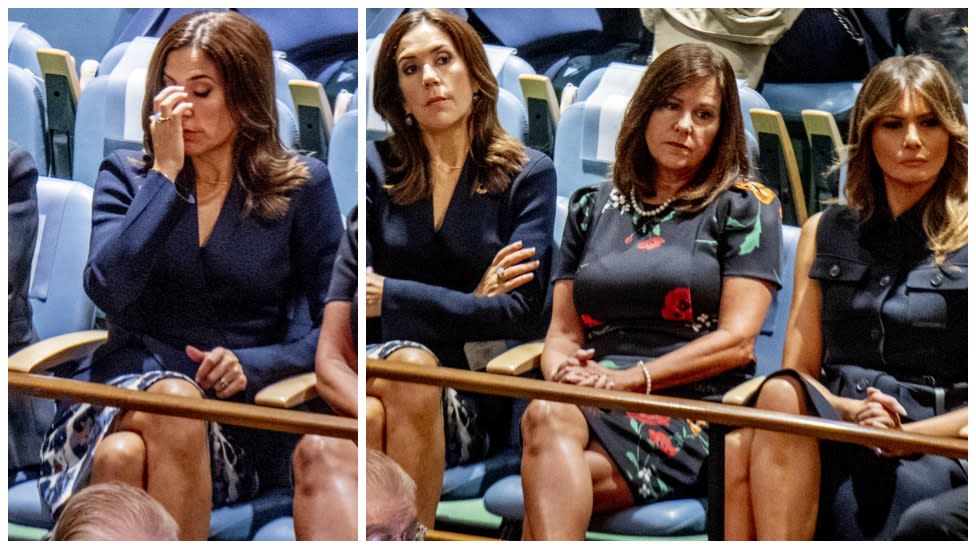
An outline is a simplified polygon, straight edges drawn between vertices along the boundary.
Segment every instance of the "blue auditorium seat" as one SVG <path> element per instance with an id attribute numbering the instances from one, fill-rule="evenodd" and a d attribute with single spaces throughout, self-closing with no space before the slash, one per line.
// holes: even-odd
<path id="1" fill-rule="evenodd" d="M 358 201 L 358 109 L 353 109 L 348 111 L 335 123 L 330 141 L 327 163 L 338 203 L 340 212 L 347 213 Z"/>
<path id="2" fill-rule="evenodd" d="M 48 165 L 48 151 L 46 133 L 44 84 L 40 78 L 29 70 L 8 62 L 8 121 L 8 139 L 12 140 L 29 153 L 34 160 L 40 174 L 46 174 Z"/>
<path id="3" fill-rule="evenodd" d="M 40 340 L 71 332 L 92 329 L 96 308 L 83 290 L 82 273 L 87 261 L 91 224 L 93 190 L 79 182 L 40 177 L 37 184 L 38 214 L 38 230 L 30 281 L 29 296 L 32 309 L 32 320 Z M 17 461 L 26 467 L 11 479 L 8 471 L 8 481 L 15 483 L 8 487 L 8 524 L 44 530 L 51 528 L 50 516 L 41 507 L 33 469 L 39 462 L 41 441 L 54 416 L 55 406 L 53 400 L 23 397 L 11 394 L 11 405 L 8 409 L 8 438 L 9 450 L 20 456 Z M 35 426 L 41 428 L 38 432 L 31 431 Z"/>
<path id="4" fill-rule="evenodd" d="M 40 48 L 50 48 L 51 46 L 47 40 L 37 33 L 29 29 L 25 23 L 14 21 L 8 21 L 8 62 L 27 69 L 38 76 L 42 75 L 35 51 Z"/>
<path id="5" fill-rule="evenodd" d="M 763 85 L 761 94 L 769 104 L 769 108 L 780 112 L 788 123 L 802 121 L 801 112 L 805 109 L 821 110 L 831 113 L 841 127 L 842 133 L 846 133 L 846 121 L 855 101 L 862 84 L 859 80 L 846 82 L 796 83 L 767 83 Z"/>
<path id="6" fill-rule="evenodd" d="M 73 178 L 93 186 L 101 162 L 111 151 L 119 149 L 142 149 L 142 102 L 144 93 L 146 68 L 158 38 L 138 37 L 131 42 L 118 45 L 107 53 L 99 70 L 99 75 L 90 82 L 81 95 L 74 127 L 75 139 Z M 287 88 L 287 79 L 297 77 L 297 68 L 280 59 L 276 59 L 278 88 L 279 135 L 286 147 L 294 146 L 298 139 L 297 121 L 290 107 L 291 98 Z M 283 91 L 280 85 L 281 81 L 286 83 Z"/>

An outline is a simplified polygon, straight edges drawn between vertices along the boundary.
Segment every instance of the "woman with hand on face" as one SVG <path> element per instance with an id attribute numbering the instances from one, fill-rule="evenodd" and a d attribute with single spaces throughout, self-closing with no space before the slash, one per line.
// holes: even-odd
<path id="1" fill-rule="evenodd" d="M 476 369 L 485 367 L 465 354 L 465 343 L 534 336 L 544 304 L 549 271 L 555 203 L 555 171 L 548 157 L 527 148 L 500 128 L 496 109 L 498 86 L 477 33 L 463 20 L 439 10 L 421 10 L 402 15 L 384 36 L 373 77 L 375 109 L 394 130 L 386 141 L 371 144 L 367 152 L 367 236 L 373 255 L 366 282 L 369 343 L 383 343 L 368 350 L 369 356 Z M 448 464 L 481 459 L 501 444 L 508 427 L 507 399 L 445 390 L 443 420 L 440 388 L 374 379 L 367 381 L 367 442 L 396 460 L 417 483 L 419 516 L 427 525 L 433 520 L 446 458 Z"/>
<path id="2" fill-rule="evenodd" d="M 79 379 L 169 395 L 251 401 L 257 391 L 276 380 L 312 369 L 324 302 L 342 226 L 328 172 L 321 162 L 285 150 L 278 137 L 272 50 L 267 34 L 250 19 L 233 12 L 202 12 L 181 17 L 160 39 L 149 62 L 144 103 L 144 151 L 114 153 L 103 162 L 95 187 L 91 247 L 83 282 L 89 296 L 107 314 L 109 341 L 66 374 Z M 43 499 L 56 515 L 71 494 L 89 483 L 117 481 L 144 488 L 172 514 L 184 539 L 206 539 L 211 507 L 246 500 L 258 491 L 258 472 L 266 472 L 269 447 L 281 454 L 280 442 L 268 443 L 272 434 L 191 419 L 62 402 L 42 451 L 44 461 L 40 488 Z"/>
<path id="3" fill-rule="evenodd" d="M 967 418 L 968 127 L 958 85 L 941 64 L 921 55 L 887 58 L 868 74 L 852 111 L 847 156 L 846 204 L 831 207 L 805 222 L 798 244 L 795 287 L 781 370 L 764 381 L 754 405 L 763 409 L 818 416 L 876 427 L 956 437 Z M 957 460 L 934 455 L 899 456 L 885 450 L 761 430 L 740 429 L 727 437 L 725 535 L 732 539 L 892 539 L 906 510 L 915 502 L 949 493 L 968 482 L 967 468 Z"/>
<path id="4" fill-rule="evenodd" d="M 698 399 L 715 399 L 754 373 L 753 345 L 779 281 L 781 237 L 780 206 L 773 192 L 750 180 L 745 137 L 734 72 L 725 58 L 704 44 L 682 44 L 663 52 L 648 68 L 630 102 L 618 140 L 611 180 L 598 187 L 584 188 L 573 195 L 555 271 L 552 318 L 540 363 L 547 380 L 584 386 Z M 667 498 L 704 496 L 703 464 L 708 452 L 706 426 L 697 421 L 535 400 L 522 417 L 522 480 L 525 503 L 524 539 L 582 540 L 593 513 Z"/>

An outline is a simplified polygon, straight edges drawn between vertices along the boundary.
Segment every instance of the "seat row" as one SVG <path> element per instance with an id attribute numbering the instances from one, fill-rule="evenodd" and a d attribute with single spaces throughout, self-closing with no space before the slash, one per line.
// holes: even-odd
<path id="1" fill-rule="evenodd" d="M 121 148 L 139 149 L 142 145 L 141 109 L 146 68 L 157 38 L 141 36 L 114 46 L 99 62 L 85 61 L 82 78 L 77 75 L 74 61 L 68 52 L 47 47 L 45 40 L 19 23 L 8 22 L 10 59 L 24 64 L 8 63 L 8 97 L 10 113 L 18 113 L 8 119 L 8 136 L 32 154 L 42 173 L 93 185 L 101 159 L 113 150 Z M 308 80 L 299 68 L 278 54 L 275 61 L 280 137 L 285 145 L 318 154 L 329 165 L 341 209 L 345 212 L 355 205 L 357 194 L 356 147 L 358 132 L 354 80 L 347 80 L 350 89 L 339 90 L 333 108 L 320 82 Z"/>

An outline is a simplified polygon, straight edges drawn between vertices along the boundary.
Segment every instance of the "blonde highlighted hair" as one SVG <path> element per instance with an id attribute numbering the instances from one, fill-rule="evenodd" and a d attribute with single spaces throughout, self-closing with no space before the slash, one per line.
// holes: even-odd
<path id="1" fill-rule="evenodd" d="M 845 191 L 848 207 L 857 213 L 862 221 L 870 219 L 876 210 L 879 201 L 885 200 L 883 176 L 872 147 L 871 133 L 879 118 L 894 110 L 904 91 L 908 90 L 924 100 L 950 137 L 948 155 L 934 185 L 921 199 L 923 214 L 922 222 L 930 251 L 934 254 L 936 263 L 941 265 L 946 255 L 966 245 L 968 241 L 968 128 L 959 85 L 941 63 L 923 55 L 909 55 L 902 57 L 890 57 L 875 66 L 865 79 L 851 114 L 848 143 L 845 153 L 848 168 Z"/>

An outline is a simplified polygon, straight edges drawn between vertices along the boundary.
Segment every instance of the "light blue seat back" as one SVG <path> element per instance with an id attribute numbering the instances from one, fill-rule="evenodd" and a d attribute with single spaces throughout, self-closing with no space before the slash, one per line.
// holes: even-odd
<path id="1" fill-rule="evenodd" d="M 94 320 L 94 306 L 83 289 L 82 274 L 87 261 L 91 228 L 93 190 L 82 183 L 45 177 L 40 177 L 37 186 L 38 208 L 38 233 L 31 273 L 29 296 L 33 312 L 33 323 L 41 339 L 79 330 L 90 329 Z"/>
<path id="2" fill-rule="evenodd" d="M 118 45 L 107 53 L 99 70 L 99 75 L 90 82 L 79 99 L 75 127 L 75 147 L 73 159 L 73 178 L 93 186 L 100 163 L 110 152 L 119 149 L 141 150 L 143 138 L 141 112 L 144 93 L 146 72 L 152 52 L 158 39 L 150 37 L 138 37 L 130 42 Z M 278 97 L 279 135 L 285 147 L 294 147 L 298 141 L 298 127 L 294 112 L 289 106 L 291 99 L 289 91 L 285 97 Z M 276 58 L 278 82 L 295 74 L 293 65 Z M 282 89 L 279 85 L 277 92 L 282 94 Z"/>
<path id="3" fill-rule="evenodd" d="M 796 252 L 801 228 L 790 225 L 783 225 L 783 243 L 782 241 L 780 276 L 781 288 L 775 295 L 755 343 L 754 352 L 757 364 L 756 375 L 766 375 L 781 368 L 783 351 L 793 293 Z"/>
<path id="4" fill-rule="evenodd" d="M 645 70 L 642 66 L 617 63 L 612 63 L 609 67 L 595 71 L 585 78 L 578 91 L 576 101 L 564 111 L 557 128 L 553 153 L 553 159 L 557 175 L 557 195 L 568 197 L 580 187 L 599 184 L 606 179 L 615 154 L 615 146 L 626 108 Z"/>
<path id="5" fill-rule="evenodd" d="M 32 156 L 40 174 L 47 174 L 48 158 L 46 135 L 44 84 L 42 80 L 27 69 L 8 62 L 8 138 L 16 143 Z"/>
<path id="6" fill-rule="evenodd" d="M 348 111 L 336 122 L 330 139 L 327 163 L 340 211 L 344 216 L 358 203 L 358 110 L 353 109 Z"/>
<path id="7" fill-rule="evenodd" d="M 51 48 L 50 44 L 44 37 L 29 29 L 25 23 L 13 21 L 8 21 L 8 62 L 27 69 L 38 76 L 42 75 L 35 51 L 40 48 Z"/>
<path id="8" fill-rule="evenodd" d="M 536 74 L 535 70 L 523 59 L 517 56 L 516 48 L 486 44 L 484 48 L 492 71 L 496 78 L 499 88 L 510 91 L 522 104 L 526 103 L 518 76 L 524 74 Z"/>
<path id="9" fill-rule="evenodd" d="M 779 111 L 787 122 L 801 120 L 801 111 L 805 109 L 812 109 L 825 111 L 830 113 L 842 124 L 846 121 L 862 85 L 862 81 L 845 81 L 843 82 L 796 83 L 767 83 L 763 85 L 761 93 L 768 103 L 770 109 Z M 842 132 L 847 129 L 842 128 Z"/>

